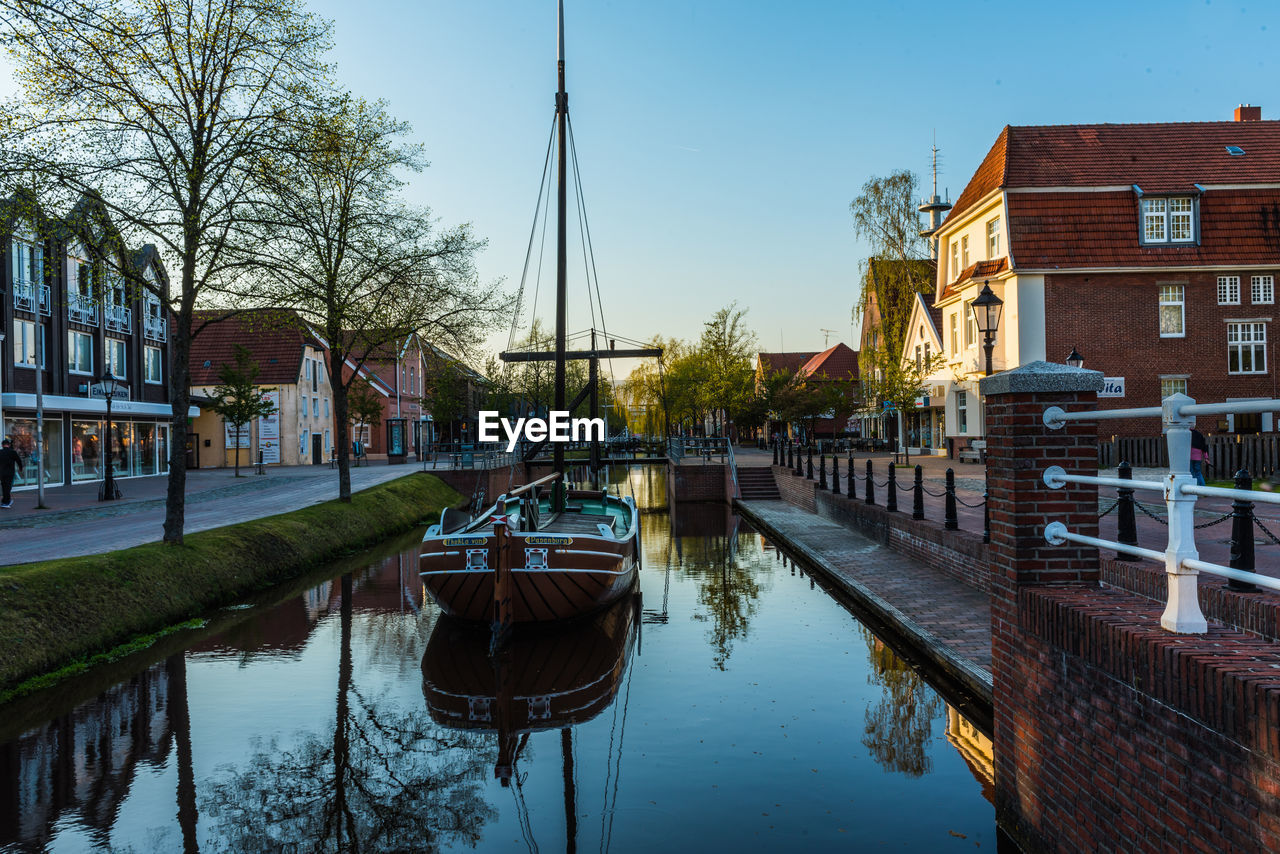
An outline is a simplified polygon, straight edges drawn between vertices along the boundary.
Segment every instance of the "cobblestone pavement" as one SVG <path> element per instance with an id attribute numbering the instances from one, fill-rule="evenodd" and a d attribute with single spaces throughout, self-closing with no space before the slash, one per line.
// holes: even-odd
<path id="1" fill-rule="evenodd" d="M 870 603 L 870 607 L 923 648 L 932 659 L 991 701 L 991 654 L 990 609 L 989 596 L 840 525 L 780 501 L 739 502 L 753 523 L 783 540 L 783 544 L 822 569 L 858 600 Z"/>
<path id="2" fill-rule="evenodd" d="M 112 551 L 159 540 L 162 535 L 166 476 L 121 481 L 120 486 L 126 497 L 123 501 L 98 503 L 96 483 L 54 488 L 45 491 L 49 510 L 35 510 L 36 494 L 30 491 L 15 493 L 14 510 L 0 510 L 0 566 Z M 269 467 L 267 476 L 248 475 L 237 480 L 228 469 L 195 470 L 188 473 L 185 530 L 186 534 L 287 512 L 338 497 L 338 472 L 325 466 Z M 351 469 L 352 489 L 357 491 L 420 471 L 419 465 L 374 465 Z"/>

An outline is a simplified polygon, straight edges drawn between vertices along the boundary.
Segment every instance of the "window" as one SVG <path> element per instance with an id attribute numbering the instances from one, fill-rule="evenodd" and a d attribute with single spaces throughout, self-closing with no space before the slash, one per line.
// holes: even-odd
<path id="1" fill-rule="evenodd" d="M 12 273 L 14 308 L 21 310 L 36 312 L 49 313 L 49 290 L 44 284 L 43 257 L 43 246 L 38 243 L 33 232 L 23 226 L 19 226 L 19 232 L 11 242 Z"/>
<path id="2" fill-rule="evenodd" d="M 1262 276 L 1253 276 L 1251 280 L 1251 300 L 1253 304 L 1274 304 L 1274 280 L 1272 275 L 1264 275 Z"/>
<path id="3" fill-rule="evenodd" d="M 1159 300 L 1159 331 L 1160 337 L 1181 337 L 1185 336 L 1184 309 L 1185 285 L 1161 285 Z"/>
<path id="4" fill-rule="evenodd" d="M 299 436 L 299 454 L 305 461 L 305 456 L 307 452 L 307 447 L 309 436 L 309 431 L 305 430 L 301 430 Z"/>
<path id="5" fill-rule="evenodd" d="M 961 238 L 962 269 L 968 268 L 970 263 L 969 246 L 969 237 L 966 235 Z"/>
<path id="6" fill-rule="evenodd" d="M 959 350 L 958 325 L 958 313 L 952 313 L 949 315 L 950 337 L 951 355 L 957 354 Z"/>
<path id="7" fill-rule="evenodd" d="M 1000 254 L 1000 219 L 997 217 L 987 222 L 986 228 L 988 253 L 988 259 L 996 259 Z"/>
<path id="8" fill-rule="evenodd" d="M 320 402 L 318 398 L 312 398 L 312 413 L 313 417 L 319 417 L 319 412 Z"/>
<path id="9" fill-rule="evenodd" d="M 160 348 L 148 346 L 144 348 L 144 379 L 146 383 L 159 384 L 163 382 L 162 353 Z"/>
<path id="10" fill-rule="evenodd" d="M 324 431 L 324 450 L 327 454 L 330 450 L 330 441 L 331 437 L 329 428 Z"/>
<path id="11" fill-rule="evenodd" d="M 923 352 L 924 364 L 926 368 L 930 359 L 930 343 L 926 341 L 923 345 Z"/>
<path id="12" fill-rule="evenodd" d="M 958 391 L 956 395 L 957 419 L 958 429 L 959 433 L 963 434 L 968 432 L 967 425 L 967 392 L 963 391 Z"/>
<path id="13" fill-rule="evenodd" d="M 1247 374 L 1266 373 L 1266 325 L 1263 321 L 1228 322 L 1228 371 L 1233 374 Z"/>
<path id="14" fill-rule="evenodd" d="M 951 243 L 951 264 L 950 279 L 954 281 L 959 275 L 962 269 L 959 264 L 959 244 L 953 240 Z"/>
<path id="15" fill-rule="evenodd" d="M 93 360 L 93 340 L 89 334 L 72 331 L 69 333 L 68 350 L 68 370 L 72 373 L 92 375 L 94 367 Z"/>
<path id="16" fill-rule="evenodd" d="M 1155 197 L 1141 200 L 1141 242 L 1147 244 L 1190 243 L 1195 241 L 1195 200 L 1191 197 Z"/>
<path id="17" fill-rule="evenodd" d="M 312 381 L 312 384 L 311 388 L 313 392 L 318 391 L 318 387 L 320 378 L 320 373 L 321 363 L 317 360 L 311 360 L 314 364 L 314 368 L 309 374 Z"/>
<path id="18" fill-rule="evenodd" d="M 1174 394 L 1187 394 L 1187 377 L 1183 376 L 1162 376 L 1160 379 L 1160 394 L 1162 400 Z"/>
<path id="19" fill-rule="evenodd" d="M 118 379 L 123 379 L 127 378 L 126 341 L 107 338 L 104 343 L 105 359 L 105 368 Z"/>
<path id="20" fill-rule="evenodd" d="M 40 354 L 41 358 L 37 362 L 37 352 L 38 344 L 36 323 L 29 321 L 15 320 L 13 330 L 14 366 L 36 368 L 43 360 L 43 354 Z"/>
<path id="21" fill-rule="evenodd" d="M 309 413 L 308 397 L 305 395 L 301 395 L 301 416 L 305 418 Z"/>
<path id="22" fill-rule="evenodd" d="M 1240 305 L 1240 276 L 1218 276 L 1217 281 L 1217 300 L 1219 305 Z"/>
<path id="23" fill-rule="evenodd" d="M 977 340 L 977 334 L 976 317 L 973 311 L 972 302 L 965 303 L 966 328 L 965 331 L 965 347 L 973 346 Z"/>
<path id="24" fill-rule="evenodd" d="M 917 372 L 923 372 L 922 348 L 919 344 L 915 348 L 915 364 Z"/>
<path id="25" fill-rule="evenodd" d="M 326 419 L 330 417 L 329 403 L 329 399 L 327 397 L 323 402 L 323 412 Z"/>

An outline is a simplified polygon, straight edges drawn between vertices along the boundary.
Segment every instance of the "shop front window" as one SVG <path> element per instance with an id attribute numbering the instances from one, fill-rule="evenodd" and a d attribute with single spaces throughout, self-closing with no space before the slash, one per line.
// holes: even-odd
<path id="1" fill-rule="evenodd" d="M 102 422 L 92 421 L 74 421 L 72 425 L 71 459 L 72 481 L 98 480 L 104 476 L 101 465 L 103 426 Z"/>
<path id="2" fill-rule="evenodd" d="M 131 473 L 135 476 L 146 476 L 158 474 L 156 448 L 156 423 L 135 423 L 134 428 L 134 446 L 131 461 Z"/>
<path id="3" fill-rule="evenodd" d="M 112 422 L 110 441 L 112 450 L 112 458 L 111 462 L 115 477 L 130 477 L 130 467 L 134 449 L 133 444 L 133 426 L 131 422 Z"/>
<path id="4" fill-rule="evenodd" d="M 165 424 L 157 424 L 158 432 L 157 442 L 158 462 L 158 474 L 168 474 L 169 470 L 169 426 Z"/>
<path id="5" fill-rule="evenodd" d="M 44 484 L 49 485 L 59 485 L 64 482 L 63 451 L 60 421 L 47 419 L 43 423 L 43 444 L 37 443 L 37 425 L 34 418 L 15 417 L 4 419 L 4 434 L 13 440 L 13 449 L 21 456 L 14 482 L 14 487 L 37 486 L 41 464 L 44 470 Z"/>

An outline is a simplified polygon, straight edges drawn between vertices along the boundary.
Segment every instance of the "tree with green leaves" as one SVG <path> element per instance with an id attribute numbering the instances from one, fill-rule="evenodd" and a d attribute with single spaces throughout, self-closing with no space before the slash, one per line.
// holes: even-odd
<path id="1" fill-rule="evenodd" d="M 945 364 L 945 357 L 940 354 L 932 354 L 918 362 L 911 360 L 904 360 L 900 357 L 894 361 L 885 360 L 879 372 L 864 380 L 871 385 L 864 385 L 864 397 L 872 405 L 889 403 L 901 418 L 906 413 L 917 408 L 916 402 L 925 392 L 927 378 Z M 903 451 L 907 448 L 904 442 Z"/>
<path id="2" fill-rule="evenodd" d="M 365 425 L 374 429 L 380 426 L 384 409 L 384 396 L 378 392 L 369 378 L 362 376 L 348 386 L 347 417 L 357 429 L 357 434 L 362 436 Z"/>
<path id="3" fill-rule="evenodd" d="M 231 260 L 246 207 L 259 191 L 253 165 L 285 144 L 281 130 L 294 116 L 312 109 L 316 85 L 328 76 L 329 25 L 294 0 L 81 0 L 42 2 L 0 0 L 0 39 L 15 65 L 20 94 L 0 107 L 0 171 L 8 182 L 39 189 L 45 210 L 66 209 L 84 196 L 94 197 L 107 210 L 128 246 L 154 243 L 170 262 L 170 282 L 150 282 L 134 269 L 121 270 L 134 294 L 147 293 L 158 299 L 169 317 L 171 436 L 164 542 L 179 545 L 183 539 L 190 374 L 193 311 L 204 293 L 235 275 Z"/>
<path id="4" fill-rule="evenodd" d="M 239 454 L 242 430 L 254 419 L 267 416 L 276 411 L 275 405 L 265 396 L 274 388 L 263 388 L 256 383 L 261 368 L 246 346 L 236 344 L 234 348 L 234 363 L 224 363 L 218 370 L 219 384 L 212 389 L 210 409 L 222 417 L 225 423 L 233 427 L 235 439 L 234 466 L 235 477 L 239 477 Z"/>
<path id="5" fill-rule="evenodd" d="M 705 324 L 696 355 L 702 363 L 704 379 L 703 391 L 705 407 L 717 422 L 717 432 L 725 433 L 735 414 L 746 407 L 754 396 L 755 386 L 753 358 L 758 348 L 757 335 L 745 325 L 746 309 L 738 309 L 735 301 L 715 313 Z"/>

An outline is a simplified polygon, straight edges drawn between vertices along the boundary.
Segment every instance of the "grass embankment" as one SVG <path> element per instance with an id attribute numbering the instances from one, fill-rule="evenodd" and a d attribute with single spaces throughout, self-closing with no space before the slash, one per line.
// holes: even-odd
<path id="1" fill-rule="evenodd" d="M 86 667 L 89 660 L 144 635 L 153 634 L 264 587 L 286 580 L 342 555 L 407 530 L 461 500 L 461 496 L 432 475 L 415 474 L 356 493 L 349 505 L 334 501 L 275 516 L 187 535 L 181 547 L 154 543 L 109 553 L 0 568 L 0 701 L 48 683 L 40 674 L 68 675 Z"/>

